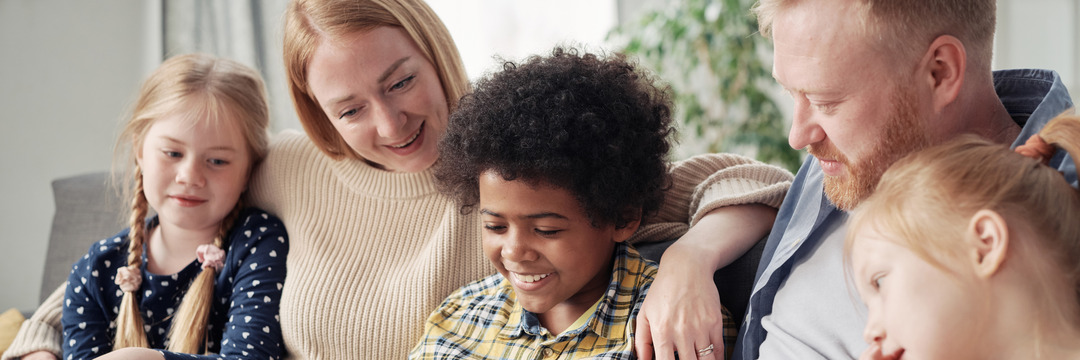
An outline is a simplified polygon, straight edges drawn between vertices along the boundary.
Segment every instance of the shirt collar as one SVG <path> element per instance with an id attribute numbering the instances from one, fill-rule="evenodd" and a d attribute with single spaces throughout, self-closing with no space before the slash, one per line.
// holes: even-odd
<path id="1" fill-rule="evenodd" d="M 596 308 L 582 326 L 566 330 L 557 337 L 562 338 L 573 338 L 586 330 L 604 339 L 622 336 L 624 332 L 621 324 L 614 324 L 600 319 L 630 318 L 630 313 L 636 305 L 635 301 L 624 302 L 625 306 L 621 308 L 616 304 L 615 299 L 620 292 L 635 291 L 640 291 L 637 282 L 633 284 L 626 284 L 629 289 L 620 289 L 623 279 L 627 277 L 629 271 L 641 272 L 645 264 L 645 260 L 640 257 L 636 250 L 621 242 L 616 244 L 611 279 L 606 291 Z M 520 302 L 516 301 L 516 293 L 507 300 L 513 302 L 513 308 L 508 317 L 506 325 L 498 336 L 505 339 L 512 339 L 526 336 L 547 337 L 554 336 L 541 325 L 537 315 L 522 308 Z"/>

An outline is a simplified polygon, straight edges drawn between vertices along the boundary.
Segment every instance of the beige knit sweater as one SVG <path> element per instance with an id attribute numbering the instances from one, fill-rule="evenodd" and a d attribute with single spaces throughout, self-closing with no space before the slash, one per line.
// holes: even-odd
<path id="1" fill-rule="evenodd" d="M 419 338 L 427 315 L 451 292 L 467 283 L 496 272 L 481 251 L 480 224 L 475 214 L 462 215 L 450 199 L 437 193 L 432 172 L 395 173 L 378 170 L 354 158 L 335 161 L 322 154 L 303 133 L 288 131 L 275 137 L 269 155 L 253 177 L 250 192 L 253 204 L 278 216 L 284 223 L 290 236 L 287 279 L 283 291 L 280 318 L 289 358 L 339 359 L 403 358 Z M 682 231 L 711 209 L 727 205 L 758 203 L 779 207 L 792 178 L 789 172 L 736 155 L 721 154 L 700 156 L 672 165 L 673 185 L 660 212 L 635 237 L 636 242 L 667 238 Z M 21 329 L 18 340 L 3 358 L 49 347 L 41 344 L 48 341 L 58 351 L 59 300 L 37 310 L 44 315 Z M 49 306 L 56 307 L 55 315 L 49 316 Z"/>

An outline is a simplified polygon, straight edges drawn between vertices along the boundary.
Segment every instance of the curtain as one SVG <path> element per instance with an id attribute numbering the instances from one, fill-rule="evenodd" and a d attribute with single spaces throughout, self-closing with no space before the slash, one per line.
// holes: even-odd
<path id="1" fill-rule="evenodd" d="M 232 59 L 249 66 L 260 72 L 267 86 L 271 120 L 271 131 L 275 133 L 286 128 L 301 129 L 292 106 L 288 91 L 282 59 L 282 19 L 288 0 L 163 0 L 161 8 L 162 26 L 162 59 L 179 54 L 194 52 L 204 52 Z"/>

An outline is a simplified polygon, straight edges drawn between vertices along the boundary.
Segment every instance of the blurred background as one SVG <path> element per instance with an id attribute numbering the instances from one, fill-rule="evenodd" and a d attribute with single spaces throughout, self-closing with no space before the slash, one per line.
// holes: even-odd
<path id="1" fill-rule="evenodd" d="M 272 130 L 300 129 L 288 97 L 281 60 L 281 19 L 286 0 L 106 0 L 89 2 L 70 0 L 0 0 L 0 179 L 0 246 L 5 252 L 0 259 L 0 312 L 11 307 L 27 312 L 36 308 L 54 207 L 50 184 L 53 179 L 110 169 L 113 146 L 120 122 L 130 110 L 141 80 L 167 56 L 199 50 L 230 57 L 261 70 L 271 95 Z M 789 99 L 778 90 L 770 75 L 771 44 L 754 33 L 756 25 L 747 13 L 752 0 L 557 0 L 535 1 L 480 0 L 428 0 L 454 36 L 471 79 L 477 79 L 498 64 L 493 56 L 516 60 L 532 54 L 548 52 L 554 44 L 570 44 L 596 51 L 629 51 L 671 84 L 676 91 L 682 138 L 676 158 L 710 151 L 735 151 L 795 170 L 802 155 L 786 146 Z M 998 21 L 994 68 L 1045 68 L 1057 70 L 1077 100 L 1080 88 L 1080 0 L 998 0 Z"/>

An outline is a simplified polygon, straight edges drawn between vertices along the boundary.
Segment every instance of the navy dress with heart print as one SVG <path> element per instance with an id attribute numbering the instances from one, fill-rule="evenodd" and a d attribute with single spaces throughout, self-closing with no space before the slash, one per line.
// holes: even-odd
<path id="1" fill-rule="evenodd" d="M 213 303 L 211 309 L 204 355 L 198 356 L 161 351 L 166 359 L 218 358 L 239 359 L 279 359 L 285 354 L 278 314 L 281 293 L 286 274 L 287 236 L 284 226 L 279 219 L 259 209 L 248 208 L 243 210 L 227 236 L 225 265 L 215 279 Z M 114 236 L 94 243 L 87 254 L 74 264 L 68 280 L 62 311 L 64 359 L 73 360 L 95 358 L 111 351 L 116 330 L 115 326 L 123 293 L 114 281 L 118 269 L 126 264 L 129 228 Z M 152 274 L 142 267 L 142 281 L 137 297 L 147 339 L 151 348 L 164 350 L 172 317 L 189 285 L 202 270 L 197 259 L 176 274 Z M 155 217 L 148 221 L 148 230 L 157 226 L 159 220 Z M 146 250 L 142 258 L 146 264 Z"/>

